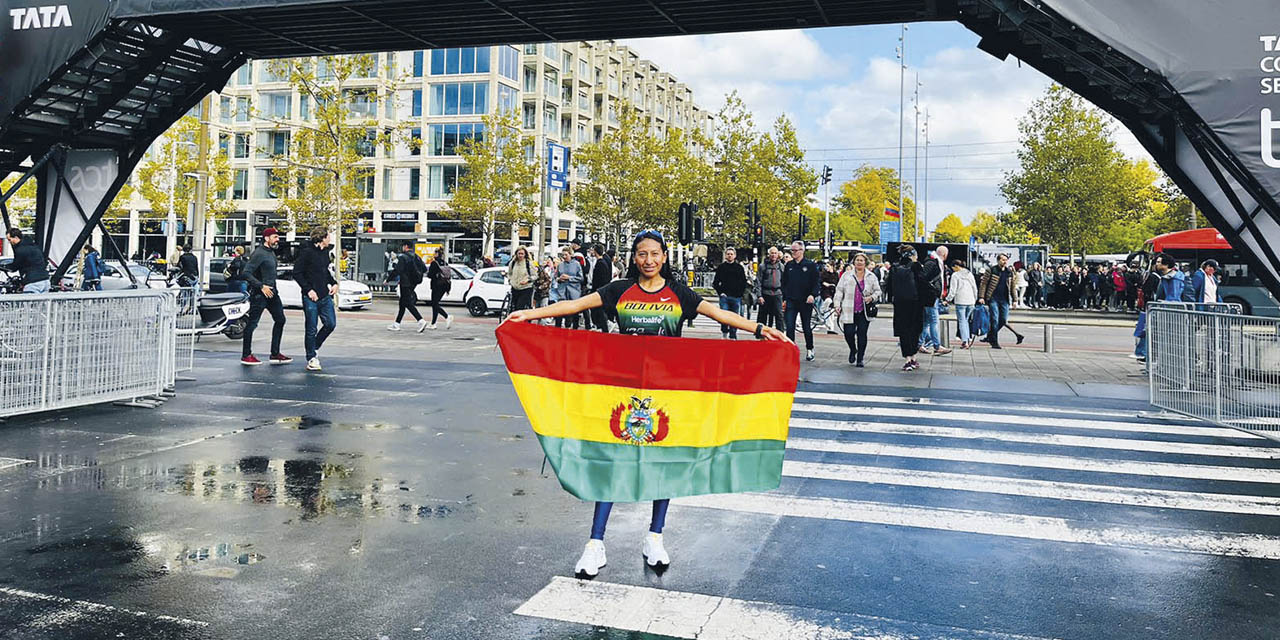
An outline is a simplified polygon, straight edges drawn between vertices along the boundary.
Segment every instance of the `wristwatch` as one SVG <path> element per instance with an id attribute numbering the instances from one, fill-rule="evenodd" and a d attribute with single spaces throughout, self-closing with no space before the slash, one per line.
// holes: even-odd
<path id="1" fill-rule="evenodd" d="M 754 334 L 757 339 L 763 339 L 763 334 L 762 336 L 764 326 L 762 323 L 758 323 L 756 328 Z"/>

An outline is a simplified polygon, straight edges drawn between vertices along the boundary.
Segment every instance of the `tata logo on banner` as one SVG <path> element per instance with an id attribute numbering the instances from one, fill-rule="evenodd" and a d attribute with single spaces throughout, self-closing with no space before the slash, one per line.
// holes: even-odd
<path id="1" fill-rule="evenodd" d="M 52 5 L 47 6 L 16 8 L 10 10 L 9 14 L 12 20 L 12 27 L 14 31 L 22 30 L 67 27 L 73 26 L 67 5 Z"/>

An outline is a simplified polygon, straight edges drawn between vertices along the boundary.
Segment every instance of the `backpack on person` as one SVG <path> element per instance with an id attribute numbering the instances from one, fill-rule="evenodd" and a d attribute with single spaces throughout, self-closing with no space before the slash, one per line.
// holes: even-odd
<path id="1" fill-rule="evenodd" d="M 426 269 L 422 262 L 421 257 L 407 253 L 402 253 L 403 265 L 401 269 L 401 276 L 404 280 L 404 284 L 408 284 L 408 287 L 413 288 L 422 283 L 422 274 Z"/>

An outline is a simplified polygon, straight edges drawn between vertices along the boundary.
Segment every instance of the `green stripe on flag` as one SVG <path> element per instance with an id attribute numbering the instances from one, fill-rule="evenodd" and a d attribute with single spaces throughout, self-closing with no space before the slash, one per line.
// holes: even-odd
<path id="1" fill-rule="evenodd" d="M 783 440 L 748 440 L 734 441 L 718 447 L 668 447 L 586 441 L 538 435 L 539 440 L 563 487 L 574 496 L 587 501 L 631 502 L 705 494 L 771 490 L 779 487 L 785 444 Z"/>

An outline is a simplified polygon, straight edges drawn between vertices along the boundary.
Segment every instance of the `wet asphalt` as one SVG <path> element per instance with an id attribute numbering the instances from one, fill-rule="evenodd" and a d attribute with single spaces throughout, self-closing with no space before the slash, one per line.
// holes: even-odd
<path id="1" fill-rule="evenodd" d="M 589 530 L 590 507 L 563 493 L 543 458 L 484 327 L 418 358 L 388 346 L 401 337 L 331 351 L 323 374 L 308 374 L 301 366 L 241 368 L 230 351 L 198 352 L 193 377 L 160 409 L 97 406 L 0 422 L 0 638 L 655 638 L 659 636 L 512 613 L 557 576 L 568 576 Z M 676 562 L 661 576 L 643 565 L 638 550 L 647 525 L 647 505 L 619 505 L 608 528 L 610 561 L 598 581 L 739 599 L 835 614 L 822 623 L 841 638 L 840 613 L 896 620 L 918 637 L 1002 637 L 989 633 L 1064 638 L 1280 638 L 1280 560 L 1071 542 L 682 506 L 674 501 L 665 537 Z M 1061 518 L 1077 523 L 1280 536 L 1280 515 L 1187 511 L 786 476 L 778 494 Z M 1000 392 L 1006 402 L 1055 410 L 1097 410 L 1140 417 L 1150 410 L 1137 391 L 1089 398 Z M 795 449 L 787 460 L 992 474 L 978 464 Z M 1124 478 L 1127 485 L 1280 498 L 1280 485 L 1264 483 L 1163 479 L 1149 475 Z M 878 379 L 856 380 L 809 370 L 801 391 L 903 395 Z M 952 440 L 900 434 L 837 434 L 793 426 L 792 438 L 960 447 Z M 1099 457 L 1097 450 L 986 441 L 983 447 L 1004 452 Z M 1005 476 L 1085 482 L 1088 472 L 1005 467 Z M 1147 435 L 1153 441 L 1260 447 L 1270 444 L 1238 438 Z M 1280 446 L 1272 458 L 1212 458 L 1217 465 L 1280 470 Z M 911 395 L 936 400 L 989 399 L 990 393 L 922 388 Z M 1110 452 L 1127 460 L 1202 463 L 1198 456 Z M 991 427 L 959 414 L 953 419 L 916 421 L 924 426 Z M 1021 433 L 1047 433 L 1042 427 L 1011 423 Z M 849 418 L 816 410 L 809 418 Z"/>

